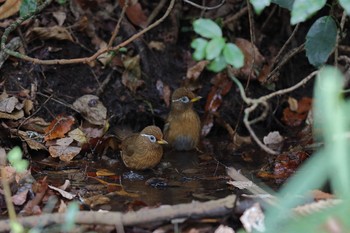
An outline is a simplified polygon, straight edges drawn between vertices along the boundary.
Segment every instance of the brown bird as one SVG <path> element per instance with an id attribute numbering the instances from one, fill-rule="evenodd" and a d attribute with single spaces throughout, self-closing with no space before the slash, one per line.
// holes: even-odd
<path id="1" fill-rule="evenodd" d="M 159 127 L 155 126 L 147 126 L 139 133 L 135 133 L 128 136 L 122 141 L 121 148 L 121 156 L 125 166 L 131 169 L 136 170 L 140 170 L 149 169 L 155 167 L 160 161 L 162 157 L 163 153 L 163 149 L 161 144 L 167 144 L 167 142 L 163 139 L 163 135 Z"/>
<path id="2" fill-rule="evenodd" d="M 171 109 L 166 121 L 164 128 L 164 132 L 165 138 L 171 146 L 177 150 L 190 150 L 196 148 L 199 142 L 200 136 L 201 124 L 200 119 L 197 113 L 192 109 L 193 103 L 197 101 L 203 97 L 199 96 L 196 96 L 193 92 L 186 88 L 182 87 L 175 90 L 172 95 L 171 100 Z"/>

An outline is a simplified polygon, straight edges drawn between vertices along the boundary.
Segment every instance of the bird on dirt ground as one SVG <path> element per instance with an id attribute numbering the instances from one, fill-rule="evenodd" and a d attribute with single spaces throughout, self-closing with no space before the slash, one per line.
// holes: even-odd
<path id="1" fill-rule="evenodd" d="M 156 166 L 160 161 L 163 155 L 163 151 L 162 144 L 167 144 L 167 141 L 163 140 L 163 135 L 160 128 L 156 126 L 147 126 L 139 133 L 134 133 L 126 137 L 122 140 L 121 147 L 121 157 L 126 167 L 135 170 L 141 170 L 150 169 Z"/>
<path id="2" fill-rule="evenodd" d="M 193 109 L 193 102 L 195 102 L 202 98 L 201 96 L 196 96 L 193 92 L 186 88 L 182 87 L 175 90 L 172 95 L 171 100 L 171 109 L 166 121 L 163 132 L 164 132 L 164 137 L 173 148 L 180 151 L 186 150 L 190 150 L 196 148 L 199 142 L 200 136 L 201 124 L 200 119 L 198 115 Z"/>

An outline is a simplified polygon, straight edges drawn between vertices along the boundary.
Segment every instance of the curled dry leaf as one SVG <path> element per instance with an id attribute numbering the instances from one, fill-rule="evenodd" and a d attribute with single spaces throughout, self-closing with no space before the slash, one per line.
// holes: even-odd
<path id="1" fill-rule="evenodd" d="M 0 119 L 7 119 L 14 120 L 18 120 L 24 117 L 24 111 L 22 110 L 15 111 L 17 110 L 13 111 L 12 113 L 8 113 L 0 112 Z"/>
<path id="2" fill-rule="evenodd" d="M 59 188 L 49 185 L 48 186 L 49 188 L 60 193 L 61 196 L 69 200 L 71 200 L 77 195 L 73 194 L 72 194 Z"/>
<path id="3" fill-rule="evenodd" d="M 24 141 L 25 141 L 32 150 L 45 150 L 48 148 L 46 148 L 41 141 L 43 140 L 44 136 L 33 131 L 23 131 L 19 130 L 18 132 L 18 136 Z"/>
<path id="4" fill-rule="evenodd" d="M 66 116 L 58 115 L 45 130 L 45 141 L 46 141 L 58 138 L 63 138 L 68 131 L 70 130 L 72 125 L 74 124 L 75 120 L 72 116 L 64 117 Z"/>
<path id="5" fill-rule="evenodd" d="M 260 71 L 262 68 L 265 61 L 265 59 L 261 54 L 256 46 L 249 41 L 242 38 L 237 38 L 235 41 L 236 44 L 241 50 L 244 55 L 244 66 L 237 71 L 236 71 L 235 75 L 243 79 L 248 79 L 249 77 L 253 79 L 256 79 L 259 75 Z"/>
<path id="6" fill-rule="evenodd" d="M 223 225 L 220 225 L 215 231 L 214 233 L 235 233 L 235 232 L 231 227 Z"/>
<path id="7" fill-rule="evenodd" d="M 56 20 L 59 26 L 62 26 L 64 23 L 66 19 L 66 13 L 62 11 L 56 11 L 58 12 L 53 12 L 53 16 Z"/>
<path id="8" fill-rule="evenodd" d="M 164 51 L 165 47 L 166 47 L 164 43 L 162 42 L 155 41 L 151 41 L 148 45 L 149 48 L 152 49 L 159 51 Z"/>
<path id="9" fill-rule="evenodd" d="M 39 38 L 43 40 L 50 39 L 64 40 L 68 40 L 72 42 L 74 42 L 74 39 L 66 28 L 61 26 L 55 26 L 51 27 L 36 27 L 32 28 L 28 31 L 26 35 L 26 39 L 30 41 L 35 39 Z"/>
<path id="10" fill-rule="evenodd" d="M 22 0 L 6 0 L 4 4 L 1 5 L 0 10 L 0 20 L 3 19 L 7 18 L 17 13 L 19 10 L 22 3 Z"/>
<path id="11" fill-rule="evenodd" d="M 107 109 L 99 99 L 100 98 L 94 95 L 84 95 L 76 100 L 73 104 L 73 107 L 81 114 L 83 118 L 92 124 L 97 125 L 105 125 L 106 123 L 107 113 Z"/>

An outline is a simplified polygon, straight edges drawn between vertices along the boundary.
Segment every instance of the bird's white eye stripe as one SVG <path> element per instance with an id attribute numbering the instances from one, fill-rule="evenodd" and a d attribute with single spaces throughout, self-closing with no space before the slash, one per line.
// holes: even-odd
<path id="1" fill-rule="evenodd" d="M 146 137 L 152 142 L 156 142 L 157 140 L 155 136 L 147 134 L 139 134 L 142 136 Z"/>
<path id="2" fill-rule="evenodd" d="M 173 100 L 172 101 L 172 102 L 176 102 L 180 101 L 184 103 L 188 103 L 190 101 L 188 97 L 186 96 L 181 96 L 183 97 Z"/>

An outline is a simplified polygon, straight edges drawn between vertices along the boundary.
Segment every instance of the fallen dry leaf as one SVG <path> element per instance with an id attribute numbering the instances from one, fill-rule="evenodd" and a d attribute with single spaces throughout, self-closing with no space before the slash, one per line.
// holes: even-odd
<path id="1" fill-rule="evenodd" d="M 167 107 L 171 106 L 170 105 L 171 91 L 169 85 L 164 85 L 163 81 L 158 79 L 156 83 L 156 87 L 160 96 L 164 101 Z"/>
<path id="2" fill-rule="evenodd" d="M 236 38 L 235 43 L 241 50 L 244 55 L 244 66 L 237 71 L 235 73 L 236 76 L 243 79 L 248 79 L 249 77 L 253 79 L 257 78 L 262 68 L 265 61 L 265 59 L 261 54 L 256 46 L 249 41 L 245 39 L 241 38 Z"/>
<path id="3" fill-rule="evenodd" d="M 52 157 L 59 157 L 60 160 L 65 161 L 67 162 L 72 160 L 74 157 L 80 153 L 81 149 L 80 147 L 72 146 L 50 146 L 49 148 L 49 152 Z"/>
<path id="4" fill-rule="evenodd" d="M 125 69 L 122 75 L 122 81 L 123 85 L 133 92 L 137 92 L 135 91 L 145 83 L 143 82 L 145 81 L 141 80 L 141 76 L 140 57 L 140 56 L 139 55 L 132 57 L 125 57 L 123 60 L 123 64 L 125 68 Z"/>
<path id="5" fill-rule="evenodd" d="M 36 150 L 45 150 L 47 149 L 45 145 L 41 142 L 43 140 L 44 136 L 35 132 L 31 131 L 23 131 L 19 130 L 18 132 L 18 136 L 24 141 L 26 142 L 31 149 Z"/>
<path id="6" fill-rule="evenodd" d="M 9 17 L 17 13 L 19 10 L 22 3 L 22 0 L 6 0 L 4 4 L 0 6 L 0 19 L 4 19 Z"/>
<path id="7" fill-rule="evenodd" d="M 76 100 L 73 104 L 73 107 L 81 114 L 83 118 L 92 124 L 97 125 L 104 125 L 106 124 L 107 114 L 107 109 L 99 99 L 99 97 L 94 95 L 84 95 Z"/>
<path id="8" fill-rule="evenodd" d="M 214 233 L 235 233 L 235 232 L 231 227 L 223 225 L 220 225 L 215 231 Z"/>
<path id="9" fill-rule="evenodd" d="M 75 198 L 76 195 L 74 194 L 72 194 L 66 191 L 56 187 L 49 185 L 48 186 L 49 188 L 60 193 L 61 196 L 69 200 L 73 200 L 71 199 Z"/>
<path id="10" fill-rule="evenodd" d="M 68 133 L 68 136 L 72 138 L 76 141 L 82 144 L 86 143 L 88 140 L 86 136 L 82 130 L 78 128 L 77 128 L 73 130 Z"/>
<path id="11" fill-rule="evenodd" d="M 151 49 L 153 49 L 159 51 L 164 51 L 165 47 L 166 47 L 164 43 L 162 42 L 154 41 L 152 41 L 148 43 L 148 47 Z"/>
<path id="12" fill-rule="evenodd" d="M 53 16 L 56 20 L 59 26 L 62 26 L 64 23 L 66 19 L 66 13 L 62 11 L 55 11 L 57 12 L 53 12 Z"/>
<path id="13" fill-rule="evenodd" d="M 8 113 L 0 112 L 0 119 L 7 119 L 14 120 L 18 120 L 24 117 L 24 111 L 22 110 L 16 111 L 16 110 L 11 113 Z"/>
<path id="14" fill-rule="evenodd" d="M 312 104 L 312 99 L 308 97 L 303 97 L 302 99 L 297 102 L 297 106 L 286 107 L 283 111 L 283 115 L 282 120 L 286 125 L 294 127 L 300 125 L 304 122 L 308 115 L 308 113 L 311 108 Z M 291 108 L 295 109 L 296 108 L 297 108 L 294 112 Z"/>
<path id="15" fill-rule="evenodd" d="M 12 96 L 12 97 L 7 98 L 0 101 L 0 111 L 3 112 L 8 113 L 12 113 L 14 110 L 16 106 L 19 102 L 17 98 Z"/>
<path id="16" fill-rule="evenodd" d="M 74 40 L 70 33 L 65 27 L 59 26 L 55 26 L 51 27 L 35 27 L 30 29 L 26 34 L 26 39 L 29 41 L 40 38 L 40 39 L 44 40 L 51 39 L 64 40 L 68 40 L 72 42 L 74 42 Z"/>
<path id="17" fill-rule="evenodd" d="M 197 63 L 193 66 L 188 69 L 186 74 L 186 78 L 187 78 L 194 81 L 198 79 L 198 78 L 201 74 L 209 62 L 209 61 L 204 60 Z"/>
<path id="18" fill-rule="evenodd" d="M 65 135 L 71 128 L 75 121 L 74 117 L 70 116 L 67 117 L 60 115 L 55 118 L 45 130 L 45 141 L 46 141 L 58 138 L 63 138 Z"/>
<path id="19" fill-rule="evenodd" d="M 101 194 L 99 194 L 88 198 L 84 198 L 84 203 L 88 205 L 92 208 L 98 205 L 101 205 L 106 204 L 110 202 L 110 199 L 107 197 Z"/>

